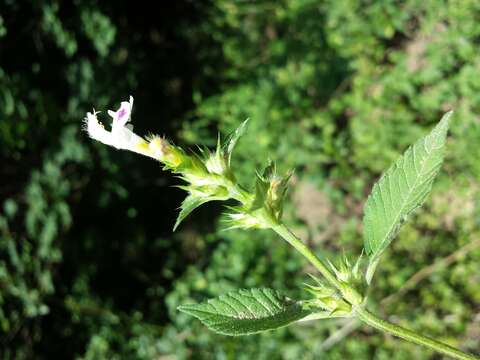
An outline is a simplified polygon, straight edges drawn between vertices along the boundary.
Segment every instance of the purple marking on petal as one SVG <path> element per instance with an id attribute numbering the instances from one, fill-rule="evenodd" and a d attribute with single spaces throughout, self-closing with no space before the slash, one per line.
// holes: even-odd
<path id="1" fill-rule="evenodd" d="M 123 118 L 126 114 L 128 112 L 124 109 L 120 109 L 118 112 L 117 116 L 119 120 Z"/>

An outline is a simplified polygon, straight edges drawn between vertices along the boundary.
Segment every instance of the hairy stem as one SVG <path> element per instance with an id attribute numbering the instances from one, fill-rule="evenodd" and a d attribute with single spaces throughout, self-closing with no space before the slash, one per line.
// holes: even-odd
<path id="1" fill-rule="evenodd" d="M 388 322 L 379 318 L 367 310 L 361 305 L 352 304 L 356 317 L 365 323 L 377 329 L 408 341 L 428 348 L 457 359 L 476 360 L 480 360 L 480 357 L 469 354 L 434 339 L 430 338 Z M 339 290 L 347 301 L 351 302 L 351 294 L 357 293 L 354 289 L 340 282 L 330 270 L 326 264 L 321 260 L 294 234 L 284 225 L 280 224 L 272 224 L 271 229 L 283 238 L 306 258 L 325 278 L 328 282 Z"/>
<path id="2" fill-rule="evenodd" d="M 428 348 L 456 359 L 475 360 L 480 359 L 479 357 L 469 354 L 443 343 L 432 338 L 425 336 L 391 323 L 379 318 L 365 309 L 359 307 L 356 312 L 358 318 L 367 324 L 377 329 L 408 341 Z"/>

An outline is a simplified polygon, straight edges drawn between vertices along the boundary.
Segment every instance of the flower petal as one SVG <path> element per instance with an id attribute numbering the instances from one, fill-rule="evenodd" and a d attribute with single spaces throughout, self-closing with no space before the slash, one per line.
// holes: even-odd
<path id="1" fill-rule="evenodd" d="M 88 133 L 90 137 L 107 145 L 113 146 L 113 140 L 112 133 L 106 130 L 103 126 L 98 120 L 96 114 L 99 113 L 94 110 L 93 109 L 93 113 L 88 112 L 84 121 L 85 125 L 85 129 Z"/>
<path id="2" fill-rule="evenodd" d="M 112 128 L 114 127 L 121 126 L 125 126 L 126 124 L 130 119 L 133 106 L 133 98 L 134 97 L 130 96 L 129 101 L 125 101 L 121 102 L 121 104 L 120 108 L 116 111 L 108 110 L 108 114 L 113 118 Z"/>
<path id="3" fill-rule="evenodd" d="M 114 143 L 112 145 L 118 149 L 122 149 L 134 151 L 137 151 L 138 144 L 139 145 L 147 142 L 143 138 L 135 134 L 131 129 L 124 126 L 117 127 L 113 127 L 111 132 Z"/>

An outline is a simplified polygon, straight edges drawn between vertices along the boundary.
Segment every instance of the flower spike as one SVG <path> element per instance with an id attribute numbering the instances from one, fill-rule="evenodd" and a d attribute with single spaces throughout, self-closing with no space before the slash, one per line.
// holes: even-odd
<path id="1" fill-rule="evenodd" d="M 175 227 L 192 211 L 199 206 L 210 201 L 234 198 L 244 205 L 251 202 L 251 196 L 244 190 L 236 186 L 236 181 L 230 166 L 231 154 L 236 143 L 245 130 L 247 122 L 242 123 L 227 139 L 224 144 L 218 139 L 217 149 L 214 153 L 207 149 L 202 151 L 198 154 L 189 154 L 180 147 L 176 146 L 165 138 L 157 135 L 150 135 L 142 137 L 134 133 L 131 123 L 131 117 L 134 99 L 131 95 L 128 101 L 122 101 L 118 110 L 108 110 L 108 114 L 112 119 L 110 131 L 106 130 L 97 117 L 98 111 L 88 112 L 84 120 L 84 128 L 88 133 L 90 137 L 102 143 L 119 149 L 132 151 L 157 160 L 163 164 L 164 170 L 170 170 L 189 185 L 179 186 L 188 192 L 188 196 L 182 203 Z M 238 215 L 232 215 L 232 220 L 243 221 L 252 227 L 251 220 L 248 216 L 237 220 Z"/>

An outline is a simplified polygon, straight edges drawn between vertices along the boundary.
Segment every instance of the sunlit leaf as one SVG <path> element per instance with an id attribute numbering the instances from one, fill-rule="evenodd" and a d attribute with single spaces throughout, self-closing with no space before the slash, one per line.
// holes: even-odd
<path id="1" fill-rule="evenodd" d="M 252 334 L 285 326 L 310 314 L 310 311 L 303 309 L 300 304 L 281 295 L 275 290 L 267 288 L 256 288 L 247 290 L 240 290 L 226 294 L 203 303 L 190 305 L 184 305 L 177 308 L 181 311 L 187 313 L 196 317 L 211 330 L 224 335 L 236 336 Z"/>
<path id="2" fill-rule="evenodd" d="M 367 271 L 367 282 L 370 283 L 381 256 L 396 235 L 401 225 L 415 209 L 421 206 L 431 189 L 433 181 L 441 166 L 444 155 L 444 147 L 450 119 L 452 112 L 448 112 L 442 119 L 432 132 L 407 149 L 405 153 L 394 163 L 374 186 L 365 206 L 363 222 L 364 226 L 364 246 L 369 259 L 369 265 Z"/>

